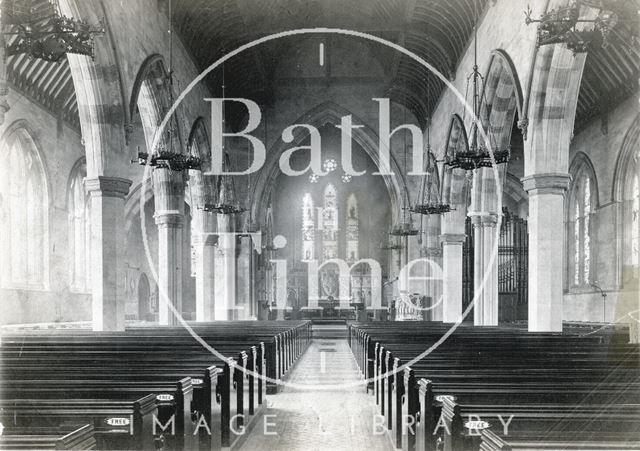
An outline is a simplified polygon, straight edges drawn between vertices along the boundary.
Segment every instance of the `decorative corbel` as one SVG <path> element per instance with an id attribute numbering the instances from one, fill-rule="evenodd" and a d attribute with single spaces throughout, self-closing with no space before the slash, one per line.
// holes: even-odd
<path id="1" fill-rule="evenodd" d="M 527 136 L 529 121 L 527 117 L 522 118 L 524 119 L 518 120 L 517 125 L 517 126 L 521 131 L 523 138 L 523 140 L 527 141 Z"/>

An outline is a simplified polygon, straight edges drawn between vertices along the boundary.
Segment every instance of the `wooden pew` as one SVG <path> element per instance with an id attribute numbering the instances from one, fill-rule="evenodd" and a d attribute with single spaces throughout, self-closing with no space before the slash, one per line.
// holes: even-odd
<path id="1" fill-rule="evenodd" d="M 208 424 L 216 424 L 215 417 L 220 416 L 221 429 L 211 427 L 213 434 L 220 433 L 220 446 L 228 445 L 233 438 L 227 427 L 226 438 L 224 425 L 235 414 L 254 415 L 264 398 L 263 380 L 246 374 L 245 369 L 253 371 L 260 376 L 266 373 L 267 354 L 264 343 L 251 347 L 249 352 L 241 351 L 236 360 L 240 366 L 226 375 L 215 368 L 208 368 L 209 374 L 193 385 L 194 401 L 188 403 L 180 393 L 164 393 L 172 377 L 186 375 L 176 369 L 183 368 L 195 382 L 193 369 L 200 368 L 211 361 L 187 360 L 185 369 L 185 355 L 190 356 L 198 349 L 210 359 L 212 355 L 203 352 L 200 346 L 180 328 L 147 328 L 119 334 L 70 331 L 60 334 L 23 334 L 19 337 L 3 337 L 3 362 L 9 361 L 19 377 L 21 371 L 29 371 L 45 365 L 49 380 L 40 381 L 39 388 L 22 379 L 22 389 L 35 390 L 37 395 L 52 390 L 48 395 L 54 397 L 58 383 L 55 378 L 67 377 L 76 382 L 81 379 L 83 386 L 72 388 L 77 393 L 95 393 L 99 386 L 109 398 L 115 391 L 134 392 L 138 390 L 147 393 L 151 390 L 165 399 L 157 405 L 162 408 L 171 403 L 176 404 L 176 418 L 184 418 L 182 425 L 188 425 L 189 414 L 204 412 Z M 284 372 L 307 346 L 310 339 L 310 323 L 298 321 L 293 330 L 287 330 L 292 325 L 263 325 L 255 335 L 272 339 L 277 345 L 272 355 L 277 354 L 281 363 L 278 367 Z M 232 328 L 215 325 L 215 329 L 198 324 L 198 334 L 220 346 L 220 336 L 227 340 L 219 349 L 228 350 L 230 342 L 247 349 L 247 337 L 235 336 Z M 106 361 L 121 362 L 121 366 L 110 364 L 111 370 L 122 371 L 123 379 L 115 388 L 113 377 L 101 381 L 96 374 L 88 378 L 88 371 L 102 372 Z M 10 344 L 20 348 L 20 358 L 12 362 L 6 350 Z M 160 360 L 158 355 L 169 351 L 157 345 L 165 340 L 175 354 Z M 148 365 L 158 365 L 158 374 L 147 371 Z M 244 425 L 243 417 L 238 417 L 235 430 Z M 255 343 L 251 329 L 242 331 Z M 176 356 L 180 356 L 174 367 L 168 368 Z M 229 388 L 226 402 L 223 389 L 226 384 Z M 68 388 L 58 386 L 57 393 L 63 393 Z M 184 439 L 192 434 L 185 426 Z M 185 341 L 191 342 L 192 346 L 184 346 Z M 190 449 L 189 442 L 181 446 Z M 144 353 L 138 352 L 140 348 L 145 349 Z M 42 349 L 44 343 L 49 349 Z M 182 403 L 175 402 L 182 397 Z M 239 325 L 234 324 L 236 332 Z"/>
<path id="2" fill-rule="evenodd" d="M 137 449 L 142 450 L 155 449 L 155 445 L 153 433 L 153 417 L 158 414 L 154 395 L 149 395 L 135 400 L 75 399 L 0 399 L 0 421 L 9 429 L 14 427 L 27 428 L 53 428 L 63 424 L 81 424 L 88 421 L 94 428 L 94 435 L 97 441 L 99 449 Z"/>
<path id="3" fill-rule="evenodd" d="M 505 436 L 519 436 L 534 442 L 544 442 L 549 431 L 556 431 L 571 441 L 594 442 L 616 442 L 622 445 L 629 442 L 637 442 L 640 426 L 640 404 L 588 405 L 540 404 L 525 404 L 513 403 L 501 405 L 499 399 L 491 405 L 473 404 L 460 404 L 451 398 L 444 398 L 442 409 L 442 425 L 440 429 L 444 451 L 479 450 L 482 430 L 494 425 L 494 433 L 502 427 L 502 423 L 508 424 Z M 465 422 L 465 417 L 483 419 L 474 423 Z"/>
<path id="4" fill-rule="evenodd" d="M 0 450 L 44 450 L 48 449 L 59 450 L 91 450 L 98 449 L 94 435 L 94 426 L 90 423 L 71 431 L 63 432 L 58 429 L 50 429 L 46 428 L 42 429 L 22 428 L 6 428 L 0 436 Z"/>
<path id="5" fill-rule="evenodd" d="M 595 450 L 636 450 L 640 449 L 640 441 L 634 441 L 622 442 L 614 440 L 604 441 L 606 440 L 588 441 L 575 437 L 570 437 L 565 431 L 557 432 L 549 432 L 544 435 L 544 438 L 535 438 L 535 439 L 519 437 L 515 434 L 511 437 L 501 437 L 489 429 L 486 429 L 481 431 L 481 438 L 480 451 L 540 451 L 563 450 L 578 450 L 582 451 Z"/>
<path id="6" fill-rule="evenodd" d="M 554 388 L 546 387 L 549 398 L 566 396 L 565 390 L 573 391 L 566 401 L 574 400 L 588 394 L 593 398 L 595 393 L 593 383 L 589 378 L 595 374 L 602 376 L 607 374 L 611 361 L 589 348 L 595 344 L 607 343 L 605 351 L 615 361 L 629 351 L 629 346 L 620 345 L 624 340 L 592 336 L 584 340 L 576 334 L 572 338 L 580 338 L 580 342 L 587 349 L 578 356 L 579 360 L 595 368 L 589 368 L 583 365 L 584 377 L 580 388 L 562 386 L 562 377 L 575 376 L 574 361 L 567 359 L 566 349 L 556 350 L 557 345 L 567 344 L 570 348 L 577 340 L 567 342 L 568 337 L 560 335 L 543 336 L 537 335 L 523 337 L 522 331 L 510 330 L 507 336 L 517 342 L 525 341 L 539 361 L 532 363 L 543 368 L 549 364 L 551 350 L 556 360 L 565 359 L 567 373 L 557 372 L 555 380 L 532 377 L 527 380 L 516 376 L 515 385 L 510 388 L 504 385 L 509 379 L 495 380 L 501 375 L 500 371 L 487 372 L 479 362 L 469 362 L 467 358 L 477 352 L 484 353 L 491 363 L 503 370 L 524 356 L 517 352 L 496 361 L 494 357 L 510 353 L 498 348 L 498 354 L 491 354 L 491 345 L 500 338 L 505 338 L 505 331 L 472 330 L 462 330 L 458 337 L 454 335 L 438 349 L 438 353 L 457 339 L 463 340 L 463 350 L 476 339 L 489 338 L 488 351 L 482 347 L 468 350 L 466 355 L 458 349 L 451 354 L 434 360 L 432 354 L 423 362 L 415 363 L 416 368 L 424 364 L 433 375 L 433 368 L 441 367 L 436 386 L 448 393 L 458 393 L 467 386 L 469 392 L 486 390 L 484 401 L 495 398 L 506 387 L 511 400 L 516 396 L 522 383 L 561 383 Z M 414 449 L 416 436 L 403 432 L 403 418 L 410 418 L 412 424 L 418 419 L 421 424 L 435 425 L 434 395 L 432 390 L 418 389 L 415 375 L 410 367 L 400 374 L 391 374 L 375 380 L 374 389 L 376 398 L 396 446 L 406 449 Z M 383 335 L 386 344 L 391 343 L 394 353 L 377 341 L 379 333 L 375 332 L 376 341 L 357 327 L 351 327 L 350 341 L 364 374 L 368 377 L 379 376 L 391 370 L 397 370 L 402 363 L 412 359 L 438 339 L 442 329 L 424 331 L 424 322 L 420 330 L 408 332 L 404 330 L 398 334 L 390 327 Z M 602 403 L 609 396 L 620 392 L 621 387 L 629 387 L 628 380 L 623 379 L 620 386 L 600 392 Z M 637 360 L 630 366 L 631 374 L 637 374 Z M 538 368 L 529 362 L 522 365 L 522 369 Z M 435 443 L 419 444 L 424 449 L 435 446 Z M 525 391 L 524 396 L 541 395 Z M 452 378 L 443 384 L 444 376 Z M 476 376 L 475 381 L 468 379 L 470 375 Z M 639 355 L 635 346 L 633 356 Z M 631 387 L 638 388 L 637 380 Z M 491 336 L 497 333 L 502 336 Z"/>

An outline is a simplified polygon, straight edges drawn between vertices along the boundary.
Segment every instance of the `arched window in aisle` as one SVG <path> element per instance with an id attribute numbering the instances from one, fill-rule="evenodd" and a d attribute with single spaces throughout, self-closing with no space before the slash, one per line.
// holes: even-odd
<path id="1" fill-rule="evenodd" d="M 338 220 L 337 195 L 336 189 L 333 184 L 329 184 L 325 189 L 324 194 L 324 201 L 322 213 L 322 222 L 320 227 L 322 231 L 323 257 L 324 260 L 336 258 L 338 257 L 338 234 L 339 224 Z"/>
<path id="2" fill-rule="evenodd" d="M 570 192 L 569 210 L 570 216 L 568 237 L 569 237 L 571 261 L 570 270 L 570 286 L 575 287 L 585 287 L 590 285 L 593 279 L 593 251 L 592 247 L 594 230 L 593 217 L 595 206 L 595 176 L 586 156 L 580 155 L 577 162 L 572 166 L 576 169 L 571 171 L 573 180 Z"/>
<path id="3" fill-rule="evenodd" d="M 91 245 L 90 200 L 84 188 L 84 180 L 86 176 L 86 165 L 83 161 L 75 166 L 71 174 L 68 195 L 69 244 L 69 255 L 70 285 L 72 290 L 82 292 L 89 290 L 90 286 L 90 253 Z"/>
<path id="4" fill-rule="evenodd" d="M 624 179 L 625 195 L 623 206 L 624 220 L 624 238 L 623 243 L 630 243 L 622 249 L 624 266 L 628 268 L 623 271 L 626 279 L 637 279 L 640 273 L 640 160 L 640 152 L 636 152 L 630 159 Z"/>
<path id="5" fill-rule="evenodd" d="M 347 202 L 346 238 L 346 255 L 347 261 L 351 263 L 359 259 L 359 237 L 358 206 L 356 197 L 354 193 L 349 195 Z"/>
<path id="6" fill-rule="evenodd" d="M 313 199 L 310 193 L 306 193 L 303 198 L 302 213 L 302 242 L 303 246 L 302 251 L 302 256 L 304 261 L 313 260 L 315 257 L 315 232 L 314 209 Z"/>
<path id="7" fill-rule="evenodd" d="M 0 147 L 3 151 L 3 163 L 0 176 L 0 191 L 2 198 L 3 217 L 0 226 L 3 238 L 3 257 L 0 272 L 4 286 L 31 288 L 44 288 L 47 280 L 48 250 L 48 192 L 44 168 L 34 141 L 28 131 L 23 127 L 19 127 L 9 134 Z"/>

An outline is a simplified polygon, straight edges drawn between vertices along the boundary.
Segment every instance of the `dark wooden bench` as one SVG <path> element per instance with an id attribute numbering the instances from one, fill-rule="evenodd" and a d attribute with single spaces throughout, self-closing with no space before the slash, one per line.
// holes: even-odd
<path id="1" fill-rule="evenodd" d="M 91 424 L 87 424 L 74 430 L 63 432 L 58 429 L 45 428 L 41 429 L 33 428 L 5 428 L 2 435 L 0 435 L 0 450 L 44 450 L 48 449 L 55 450 L 91 450 L 98 449 L 94 435 L 94 426 Z"/>
<path id="2" fill-rule="evenodd" d="M 148 395 L 142 398 L 134 400 L 74 399 L 12 399 L 8 398 L 0 400 L 0 421 L 8 428 L 18 427 L 23 428 L 53 428 L 66 424 L 78 424 L 87 423 L 92 424 L 99 449 L 154 449 L 153 420 L 158 413 L 154 395 Z"/>

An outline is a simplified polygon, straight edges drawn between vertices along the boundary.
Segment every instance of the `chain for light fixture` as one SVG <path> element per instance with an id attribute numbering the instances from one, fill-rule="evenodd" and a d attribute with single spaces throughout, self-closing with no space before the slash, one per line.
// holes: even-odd
<path id="1" fill-rule="evenodd" d="M 180 139 L 178 126 L 176 116 L 171 118 L 164 131 L 165 139 L 159 141 L 151 153 L 141 152 L 138 147 L 137 158 L 137 163 L 141 165 L 148 165 L 155 169 L 169 169 L 173 171 L 180 172 L 187 170 L 200 170 L 202 165 L 202 159 L 196 155 L 184 154 L 178 150 L 174 150 L 174 139 Z M 173 86 L 173 17 L 172 0 L 169 0 L 169 70 L 165 77 L 158 79 L 158 84 L 164 88 L 169 99 L 169 105 L 174 105 Z M 163 115 L 167 113 L 168 107 L 167 111 L 163 111 Z"/>
<path id="2" fill-rule="evenodd" d="M 476 10 L 474 30 L 474 62 L 473 71 L 467 79 L 467 87 L 469 82 L 469 78 L 473 80 L 473 111 L 474 115 L 472 123 L 473 137 L 468 149 L 463 151 L 457 151 L 452 158 L 448 158 L 444 163 L 453 168 L 458 168 L 469 171 L 484 167 L 488 168 L 493 166 L 494 162 L 498 164 L 506 163 L 510 160 L 511 150 L 509 146 L 503 149 L 496 146 L 491 146 L 491 152 L 483 143 L 479 142 L 478 129 L 480 125 L 479 120 L 481 103 L 479 98 L 478 85 L 479 79 L 484 87 L 484 79 L 479 71 L 477 60 L 477 39 L 478 15 Z"/>
<path id="3" fill-rule="evenodd" d="M 389 235 L 402 237 L 415 236 L 419 234 L 419 230 L 415 228 L 411 214 L 407 220 L 407 211 L 411 212 L 409 194 L 408 189 L 405 189 L 402 201 L 403 202 L 402 213 L 402 221 L 393 226 Z M 404 152 L 403 156 L 404 160 L 403 164 L 406 172 L 407 166 L 407 155 L 406 132 L 403 136 L 403 144 Z M 406 123 L 406 96 L 404 101 L 405 109 L 403 110 L 404 118 L 404 123 Z"/>
<path id="4" fill-rule="evenodd" d="M 427 147 L 426 151 L 427 155 L 426 184 L 425 188 L 422 192 L 422 203 L 413 206 L 410 211 L 421 215 L 443 214 L 451 211 L 451 206 L 441 202 L 441 196 L 438 191 L 433 199 L 432 193 L 433 179 L 437 170 L 437 166 L 435 164 L 435 159 L 431 158 L 430 135 L 430 119 L 427 124 Z M 425 203 L 424 194 L 426 191 L 427 198 Z M 439 192 L 441 188 L 437 187 Z"/>
<path id="5" fill-rule="evenodd" d="M 532 11 L 529 5 L 525 13 L 525 23 L 528 25 L 532 23 L 538 23 L 537 38 L 536 46 L 559 44 L 566 44 L 567 48 L 575 53 L 583 53 L 598 45 L 605 49 L 609 43 L 610 33 L 620 20 L 619 14 L 614 11 L 615 2 L 587 0 L 576 0 L 571 5 L 555 9 L 541 15 L 540 19 L 532 19 Z M 580 12 L 582 6 L 600 9 L 595 19 L 580 19 Z M 578 29 L 578 25 L 592 23 L 594 27 L 589 29 Z"/>

